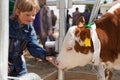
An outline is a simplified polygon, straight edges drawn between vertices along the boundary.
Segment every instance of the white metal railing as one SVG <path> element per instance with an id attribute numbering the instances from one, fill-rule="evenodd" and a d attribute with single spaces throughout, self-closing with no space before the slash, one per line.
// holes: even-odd
<path id="1" fill-rule="evenodd" d="M 0 3 L 0 80 L 7 80 L 7 74 L 8 76 L 7 69 L 8 71 L 7 67 L 8 69 L 8 63 L 7 65 L 8 61 L 8 28 L 9 30 L 8 25 L 8 13 L 9 15 L 8 10 L 9 12 L 8 7 L 8 0 L 1 0 Z"/>
<path id="2" fill-rule="evenodd" d="M 14 77 L 8 76 L 8 80 L 10 79 L 19 80 L 20 80 L 18 77 Z"/>
<path id="3" fill-rule="evenodd" d="M 97 17 L 99 9 L 100 9 L 101 1 L 102 0 L 96 0 L 95 4 L 94 4 L 90 18 L 89 22 L 91 22 Z"/>
<path id="4" fill-rule="evenodd" d="M 94 4 L 96 2 L 94 1 L 74 1 L 73 0 L 72 5 L 79 5 L 90 4 Z M 47 5 L 50 6 L 56 6 L 56 3 L 58 2 L 54 1 L 47 1 Z M 57 1 L 58 1 L 59 0 L 57 0 Z M 69 1 L 70 1 L 71 0 L 69 0 Z"/>
<path id="5" fill-rule="evenodd" d="M 49 6 L 54 5 L 55 6 L 56 5 L 59 10 L 60 14 L 59 12 L 60 19 L 59 20 L 59 26 L 60 24 L 59 29 L 59 53 L 61 50 L 61 48 L 63 40 L 65 33 L 65 19 L 66 21 L 65 16 L 66 18 L 65 14 L 66 16 L 65 9 L 69 7 L 70 9 L 72 6 L 73 5 L 78 5 L 83 4 L 81 5 L 86 4 L 94 4 L 93 11 L 92 9 L 92 14 L 91 15 L 93 16 L 91 16 L 89 21 L 91 21 L 95 18 L 96 18 L 98 11 L 98 10 L 100 6 L 100 1 L 102 0 L 90 1 L 91 2 L 87 1 L 76 1 L 72 2 L 72 0 L 67 1 L 69 3 L 67 4 L 66 4 L 66 0 L 57 0 L 57 3 L 56 1 L 50 2 L 48 0 L 47 5 Z M 58 80 L 64 80 L 64 72 L 63 71 L 59 69 L 58 72 Z"/>
<path id="6" fill-rule="evenodd" d="M 7 61 L 8 57 L 8 33 L 9 35 L 8 31 L 9 32 L 8 28 L 9 30 L 8 26 L 9 28 L 8 23 L 8 17 L 9 19 L 8 13 L 9 15 L 8 10 L 9 12 L 8 7 L 8 5 L 9 1 L 7 0 L 1 0 L 0 5 L 0 13 L 1 11 L 0 16 L 0 20 L 1 18 L 0 23 L 0 29 L 1 27 L 0 32 L 0 39 L 1 37 L 0 44 L 0 80 L 7 80 L 7 73 L 8 59 Z M 65 31 L 65 13 L 66 15 L 65 11 L 66 7 L 65 8 L 66 2 L 66 0 L 56 0 L 59 2 L 57 3 L 60 11 L 58 12 L 60 12 L 59 17 L 60 15 L 60 20 L 59 25 L 60 23 L 60 27 L 59 30 L 60 28 L 59 37 L 59 52 L 60 50 L 60 46 L 61 48 L 63 37 L 64 39 Z M 74 1 L 73 3 L 72 1 L 72 5 L 88 4 L 94 4 L 94 2 L 88 2 L 80 1 L 82 2 L 78 1 Z M 63 76 L 64 74 L 60 69 L 59 72 L 58 80 L 64 80 L 64 76 Z M 48 0 L 47 5 L 56 5 L 56 2 L 49 2 Z M 68 0 L 71 1 L 73 0 Z"/>

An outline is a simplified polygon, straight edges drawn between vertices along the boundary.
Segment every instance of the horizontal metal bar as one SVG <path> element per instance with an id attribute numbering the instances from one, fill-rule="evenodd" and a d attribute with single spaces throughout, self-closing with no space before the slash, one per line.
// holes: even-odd
<path id="1" fill-rule="evenodd" d="M 19 78 L 15 77 L 8 76 L 8 79 L 20 80 Z"/>
<path id="2" fill-rule="evenodd" d="M 83 5 L 90 4 L 94 4 L 96 2 L 94 1 L 75 1 L 71 4 L 76 5 Z"/>
<path id="3" fill-rule="evenodd" d="M 72 2 L 72 5 L 81 5 L 90 4 L 94 4 L 96 2 L 94 1 L 76 1 Z M 56 1 L 47 1 L 47 5 L 50 6 L 56 6 Z"/>

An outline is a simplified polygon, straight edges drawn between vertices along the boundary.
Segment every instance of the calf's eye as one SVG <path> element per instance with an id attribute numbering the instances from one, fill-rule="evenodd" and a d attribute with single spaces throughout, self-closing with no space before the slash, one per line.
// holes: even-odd
<path id="1" fill-rule="evenodd" d="M 67 50 L 67 51 L 71 51 L 72 49 L 72 47 L 68 47 Z"/>

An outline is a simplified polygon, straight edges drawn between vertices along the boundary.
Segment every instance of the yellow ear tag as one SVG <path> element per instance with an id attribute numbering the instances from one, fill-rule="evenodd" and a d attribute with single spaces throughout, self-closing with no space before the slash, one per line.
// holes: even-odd
<path id="1" fill-rule="evenodd" d="M 89 38 L 86 38 L 84 41 L 85 47 L 91 47 L 91 43 Z"/>

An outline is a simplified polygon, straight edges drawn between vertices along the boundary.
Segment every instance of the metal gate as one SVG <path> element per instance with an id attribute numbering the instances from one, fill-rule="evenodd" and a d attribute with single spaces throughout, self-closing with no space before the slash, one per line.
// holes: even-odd
<path id="1" fill-rule="evenodd" d="M 97 17 L 98 11 L 100 7 L 101 0 L 91 1 L 82 1 L 84 0 L 80 1 L 76 0 L 77 1 L 67 0 L 58 0 L 56 1 L 51 2 L 49 1 L 48 0 L 47 5 L 56 5 L 59 10 L 60 13 L 59 14 L 60 18 L 59 16 L 59 45 L 58 43 L 59 47 L 58 45 L 59 49 L 59 53 L 60 52 L 62 43 L 63 41 L 63 39 L 65 35 L 65 24 L 66 20 L 65 22 L 66 19 L 65 18 L 66 12 L 64 11 L 68 8 L 71 8 L 73 4 L 74 5 L 78 5 L 83 4 L 81 5 L 86 4 L 94 4 L 94 5 L 91 15 L 89 22 L 90 22 Z M 58 70 L 58 80 L 64 80 L 65 79 L 64 74 L 65 73 L 61 70 Z"/>

